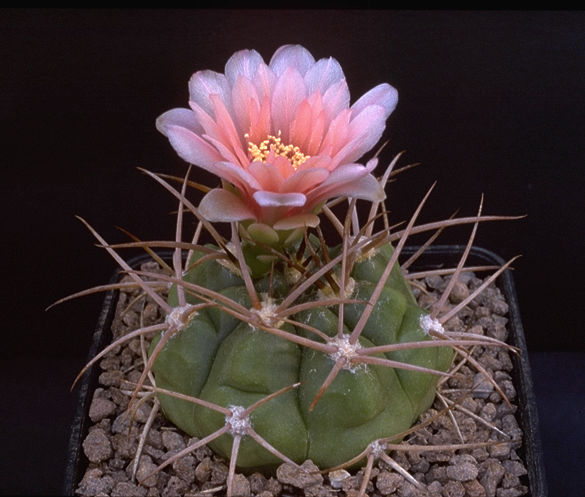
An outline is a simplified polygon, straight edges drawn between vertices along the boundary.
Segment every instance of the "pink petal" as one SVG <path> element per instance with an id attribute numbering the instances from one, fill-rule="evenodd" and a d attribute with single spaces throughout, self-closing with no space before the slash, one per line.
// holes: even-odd
<path id="1" fill-rule="evenodd" d="M 272 120 L 271 121 L 270 102 L 269 97 L 265 96 L 260 107 L 259 112 L 257 116 L 251 116 L 250 127 L 248 131 L 249 136 L 248 141 L 258 144 L 265 140 L 270 133 Z"/>
<path id="2" fill-rule="evenodd" d="M 207 113 L 204 109 L 195 102 L 190 99 L 189 104 L 195 115 L 197 120 L 205 132 L 201 136 L 206 135 L 219 142 L 224 142 L 224 133 L 218 126 L 213 117 L 213 106 L 210 99 L 211 111 L 211 115 Z"/>
<path id="3" fill-rule="evenodd" d="M 252 81 L 260 65 L 265 65 L 263 58 L 256 50 L 240 50 L 231 56 L 226 63 L 225 68 L 225 75 L 228 81 L 232 85 L 234 85 L 238 77 L 242 76 L 251 81 Z"/>
<path id="4" fill-rule="evenodd" d="M 350 114 L 351 114 L 349 109 L 345 109 L 340 112 L 330 124 L 322 144 L 320 152 L 322 154 L 333 154 L 342 148 L 347 143 L 349 130 L 348 129 Z"/>
<path id="5" fill-rule="evenodd" d="M 269 66 L 277 77 L 282 76 L 288 67 L 294 67 L 303 77 L 308 70 L 315 62 L 314 58 L 307 49 L 299 45 L 284 45 L 277 49 L 269 62 Z"/>
<path id="6" fill-rule="evenodd" d="M 231 95 L 234 112 L 233 113 L 234 121 L 240 137 L 249 132 L 252 122 L 257 120 L 260 112 L 260 102 L 257 94 L 256 89 L 250 80 L 242 76 L 237 76 L 232 88 L 232 95 Z"/>
<path id="7" fill-rule="evenodd" d="M 216 148 L 216 150 L 221 154 L 223 162 L 224 161 L 230 162 L 234 164 L 239 164 L 239 160 L 237 156 L 233 153 L 229 146 L 224 145 L 224 143 L 210 135 L 204 134 L 202 137 L 212 145 Z M 241 165 L 238 167 L 241 168 Z"/>
<path id="8" fill-rule="evenodd" d="M 398 91 L 387 83 L 383 83 L 371 89 L 353 104 L 351 108 L 352 112 L 352 119 L 363 111 L 367 106 L 376 105 L 383 107 L 385 111 L 384 121 L 390 115 L 397 105 L 398 99 Z"/>
<path id="9" fill-rule="evenodd" d="M 314 155 L 309 158 L 303 163 L 298 166 L 297 172 L 309 169 L 320 168 L 325 169 L 328 171 L 332 170 L 330 166 L 331 161 L 331 157 L 327 155 Z"/>
<path id="10" fill-rule="evenodd" d="M 253 175 L 238 165 L 228 162 L 222 161 L 224 162 L 216 162 L 210 170 L 213 173 L 238 187 L 242 192 L 249 192 L 261 189 L 262 187 Z"/>
<path id="11" fill-rule="evenodd" d="M 272 104 L 271 108 L 272 116 L 272 123 L 275 131 L 281 130 L 284 143 L 290 143 L 289 128 L 296 112 L 298 106 L 306 96 L 306 88 L 302 77 L 296 68 L 290 67 L 285 70 L 283 75 L 277 80 L 272 97 Z"/>
<path id="12" fill-rule="evenodd" d="M 217 95 L 211 94 L 210 98 L 212 102 L 217 125 L 222 133 L 222 141 L 226 146 L 230 146 L 231 150 L 238 158 L 241 165 L 247 165 L 248 163 L 247 153 L 244 151 L 242 142 L 243 138 L 238 132 L 233 121 L 232 117 L 226 108 L 221 98 Z"/>
<path id="13" fill-rule="evenodd" d="M 198 208 L 201 215 L 210 222 L 223 222 L 240 221 L 248 219 L 255 219 L 255 215 L 249 207 L 241 198 L 227 190 L 218 188 L 209 191 L 202 199 Z"/>
<path id="14" fill-rule="evenodd" d="M 341 111 L 349 107 L 350 97 L 349 89 L 345 80 L 345 79 L 329 87 L 322 97 L 323 105 L 326 110 L 328 118 L 331 120 Z"/>
<path id="15" fill-rule="evenodd" d="M 217 161 L 222 160 L 222 157 L 214 147 L 193 132 L 181 126 L 165 124 L 164 133 L 179 156 L 188 163 L 197 165 L 206 169 L 213 173 L 213 166 Z"/>
<path id="16" fill-rule="evenodd" d="M 284 181 L 284 178 L 277 169 L 268 164 L 260 162 L 253 162 L 248 166 L 248 171 L 256 180 L 260 186 L 259 186 L 258 190 L 274 191 L 276 192 L 280 190 L 280 187 Z"/>
<path id="17" fill-rule="evenodd" d="M 367 107 L 348 124 L 348 143 L 336 153 L 333 159 L 335 163 L 340 164 L 352 162 L 360 158 L 373 147 L 380 139 L 385 128 L 385 109 L 377 105 L 372 105 Z"/>
<path id="18" fill-rule="evenodd" d="M 307 91 L 310 96 L 313 92 L 318 92 L 322 94 L 332 85 L 340 81 L 345 79 L 344 74 L 340 65 L 336 59 L 331 57 L 326 59 L 321 59 L 311 66 L 304 76 L 305 83 L 307 87 Z"/>
<path id="19" fill-rule="evenodd" d="M 210 100 L 210 95 L 214 94 L 219 96 L 227 107 L 231 109 L 231 91 L 226 77 L 222 74 L 209 70 L 195 72 L 189 81 L 189 89 L 190 99 L 211 116 L 213 111 L 213 106 Z"/>
<path id="20" fill-rule="evenodd" d="M 368 200 L 368 201 L 377 202 L 384 200 L 385 194 L 383 189 L 377 179 L 369 173 L 367 175 L 351 182 L 337 184 L 327 191 L 326 196 L 311 198 L 311 205 L 316 205 L 322 201 L 333 197 L 344 196 Z"/>
<path id="21" fill-rule="evenodd" d="M 258 191 L 253 194 L 254 199 L 258 204 L 258 205 L 264 208 L 269 207 L 301 207 L 305 205 L 306 201 L 306 195 L 299 193 L 278 193 L 266 191 Z"/>
<path id="22" fill-rule="evenodd" d="M 380 184 L 370 173 L 377 163 L 377 159 L 373 159 L 365 166 L 358 164 L 346 164 L 336 168 L 321 185 L 310 192 L 308 204 L 313 206 L 324 200 L 337 196 L 343 195 L 375 201 L 381 201 L 384 197 L 384 193 Z"/>
<path id="23" fill-rule="evenodd" d="M 286 158 L 282 156 L 276 156 L 271 150 L 265 164 L 268 166 L 272 166 L 283 178 L 288 178 L 294 174 L 295 174 L 295 170 L 290 161 Z"/>
<path id="24" fill-rule="evenodd" d="M 304 99 L 298 106 L 296 110 L 295 116 L 290 125 L 290 132 L 289 134 L 290 142 L 297 146 L 303 151 L 307 149 L 313 127 L 313 121 L 314 123 L 312 108 L 307 99 Z"/>
<path id="25" fill-rule="evenodd" d="M 276 81 L 276 78 L 273 72 L 268 66 L 262 64 L 258 66 L 257 71 L 253 78 L 253 83 L 256 88 L 259 98 L 262 101 L 265 97 L 271 98 L 273 88 Z"/>
<path id="26" fill-rule="evenodd" d="M 188 109 L 182 108 L 176 108 L 168 111 L 159 116 L 156 121 L 156 127 L 160 132 L 166 136 L 168 127 L 173 126 L 177 126 L 185 128 L 199 135 L 204 131 L 199 122 L 194 112 Z"/>
<path id="27" fill-rule="evenodd" d="M 305 155 L 314 155 L 319 153 L 319 149 L 323 139 L 325 130 L 326 118 L 323 108 L 323 104 L 321 94 L 317 92 L 311 95 L 299 104 L 290 128 L 290 142 L 294 145 L 298 146 Z"/>
<path id="28" fill-rule="evenodd" d="M 280 188 L 280 192 L 284 193 L 287 192 L 295 192 L 306 193 L 325 181 L 330 174 L 328 170 L 323 168 L 312 168 L 309 169 L 298 171 L 281 184 Z"/>

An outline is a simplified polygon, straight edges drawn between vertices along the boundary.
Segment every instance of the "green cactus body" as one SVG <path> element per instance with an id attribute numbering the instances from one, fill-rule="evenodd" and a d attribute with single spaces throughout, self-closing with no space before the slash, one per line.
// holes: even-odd
<path id="1" fill-rule="evenodd" d="M 397 434 L 409 428 L 421 413 L 431 404 L 435 394 L 436 375 L 377 365 L 359 365 L 351 369 L 342 369 L 311 411 L 309 406 L 335 363 L 330 356 L 253 327 L 216 307 L 201 309 L 191 322 L 165 345 L 154 365 L 157 386 L 200 398 L 225 407 L 249 405 L 284 387 L 300 382 L 300 386 L 275 397 L 251 413 L 250 420 L 255 431 L 274 447 L 294 461 L 301 462 L 310 458 L 321 468 L 331 467 L 355 457 L 372 441 Z M 420 328 L 419 319 L 425 312 L 418 306 L 397 265 L 392 271 L 359 340 L 364 347 L 429 339 Z M 204 437 L 224 426 L 226 420 L 223 414 L 165 394 L 158 395 L 166 417 L 191 436 Z M 228 268 L 212 259 L 196 266 L 184 276 L 186 280 L 219 292 L 249 308 L 250 302 L 243 280 Z M 388 245 L 378 249 L 376 254 L 355 264 L 351 276 L 355 280 L 354 299 L 368 301 L 394 250 Z M 444 371 L 451 365 L 452 353 L 448 347 L 431 347 L 385 353 L 382 357 Z M 274 469 L 281 461 L 250 437 L 243 437 L 237 462 L 240 469 Z M 295 321 L 312 326 L 333 337 L 338 329 L 338 306 L 323 307 L 303 311 L 294 317 Z M 274 299 L 285 296 L 290 286 L 278 272 L 269 280 L 267 276 L 257 279 L 255 285 L 259 293 L 271 288 Z M 365 303 L 344 304 L 345 333 L 349 334 L 362 314 Z M 219 454 L 229 457 L 233 440 L 231 434 L 224 434 L 209 445 Z M 307 330 L 285 323 L 281 329 L 315 339 Z M 170 304 L 177 305 L 176 297 L 171 291 Z"/>

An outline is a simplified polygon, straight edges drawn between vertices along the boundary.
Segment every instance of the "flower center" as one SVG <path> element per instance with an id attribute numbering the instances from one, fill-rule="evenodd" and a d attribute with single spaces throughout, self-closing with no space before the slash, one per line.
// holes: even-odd
<path id="1" fill-rule="evenodd" d="M 266 162 L 271 151 L 276 155 L 284 157 L 289 160 L 295 170 L 308 159 L 311 157 L 302 153 L 299 147 L 291 144 L 282 144 L 281 133 L 279 129 L 277 136 L 272 135 L 268 135 L 266 139 L 258 144 L 248 141 L 248 151 L 253 161 Z M 249 136 L 247 133 L 243 136 L 248 140 Z"/>

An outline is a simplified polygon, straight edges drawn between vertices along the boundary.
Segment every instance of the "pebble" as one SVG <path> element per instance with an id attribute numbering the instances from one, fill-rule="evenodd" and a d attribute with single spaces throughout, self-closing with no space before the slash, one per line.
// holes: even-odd
<path id="1" fill-rule="evenodd" d="M 258 494 L 263 491 L 266 485 L 267 479 L 263 474 L 256 472 L 251 474 L 248 478 L 250 485 L 250 492 L 254 494 Z"/>
<path id="2" fill-rule="evenodd" d="M 486 491 L 486 497 L 495 497 L 497 488 L 499 485 L 505 473 L 505 469 L 498 460 L 491 458 L 480 464 L 480 476 L 479 480 Z"/>
<path id="3" fill-rule="evenodd" d="M 472 393 L 475 398 L 487 399 L 494 390 L 494 385 L 483 373 L 479 372 L 475 374 L 473 380 Z"/>
<path id="4" fill-rule="evenodd" d="M 443 487 L 443 497 L 465 497 L 465 488 L 460 481 L 448 481 Z"/>
<path id="5" fill-rule="evenodd" d="M 477 462 L 474 457 L 468 454 L 460 454 L 458 455 L 454 455 L 449 462 L 451 464 L 447 468 L 446 473 L 447 477 L 457 481 L 469 481 L 475 479 L 478 475 L 479 471 Z"/>
<path id="6" fill-rule="evenodd" d="M 159 473 L 151 474 L 157 469 L 157 466 L 148 455 L 141 456 L 136 474 L 136 479 L 143 485 L 149 487 L 153 487 L 157 485 L 159 476 Z"/>
<path id="7" fill-rule="evenodd" d="M 104 386 L 119 386 L 123 375 L 122 371 L 116 370 L 112 371 L 106 371 L 99 375 L 99 383 Z"/>
<path id="8" fill-rule="evenodd" d="M 147 489 L 143 486 L 139 486 L 131 482 L 125 481 L 117 483 L 111 493 L 111 497 L 145 497 L 147 493 Z"/>
<path id="9" fill-rule="evenodd" d="M 300 466 L 298 466 L 288 463 L 281 464 L 277 469 L 276 476 L 281 483 L 288 484 L 298 488 L 305 489 L 315 485 L 319 485 L 323 483 L 323 476 L 319 473 L 319 469 L 312 461 L 307 460 Z"/>
<path id="10" fill-rule="evenodd" d="M 244 475 L 240 474 L 235 474 L 232 483 L 232 497 L 250 497 L 251 493 L 251 488 L 250 483 Z"/>
<path id="11" fill-rule="evenodd" d="M 342 488 L 344 480 L 352 476 L 347 470 L 343 469 L 333 471 L 329 472 L 328 476 L 331 487 L 335 489 L 339 489 Z"/>
<path id="12" fill-rule="evenodd" d="M 466 497 L 486 497 L 486 490 L 477 479 L 472 479 L 474 480 L 464 482 L 463 484 L 466 492 Z"/>
<path id="13" fill-rule="evenodd" d="M 388 495 L 396 491 L 403 480 L 401 476 L 396 473 L 391 473 L 387 471 L 383 471 L 376 477 L 376 487 L 381 495 Z"/>
<path id="14" fill-rule="evenodd" d="M 162 497 L 183 497 L 185 493 L 188 489 L 187 483 L 177 476 L 171 476 L 168 481 L 162 493 Z"/>
<path id="15" fill-rule="evenodd" d="M 449 300 L 454 304 L 458 304 L 466 299 L 470 294 L 468 286 L 460 280 L 455 283 L 449 296 Z"/>
<path id="16" fill-rule="evenodd" d="M 501 463 L 507 472 L 517 477 L 523 476 L 528 473 L 524 465 L 519 461 L 506 460 Z"/>
<path id="17" fill-rule="evenodd" d="M 169 451 L 178 451 L 184 449 L 186 445 L 182 435 L 175 431 L 171 430 L 163 430 L 162 433 L 162 442 L 164 447 Z"/>
<path id="18" fill-rule="evenodd" d="M 192 484 L 195 480 L 195 458 L 189 454 L 178 459 L 172 463 L 172 469 L 176 472 L 177 476 L 187 483 L 188 485 Z"/>
<path id="19" fill-rule="evenodd" d="M 109 438 L 106 434 L 104 430 L 98 428 L 89 432 L 89 433 L 83 443 L 83 449 L 85 454 L 89 461 L 96 463 L 102 462 L 112 456 L 113 452 L 111 443 Z"/>
<path id="20" fill-rule="evenodd" d="M 90 406 L 89 415 L 90 419 L 95 423 L 100 421 L 105 418 L 111 416 L 116 410 L 116 404 L 110 400 L 94 395 L 92 402 Z"/>
<path id="21" fill-rule="evenodd" d="M 198 481 L 201 482 L 208 480 L 211 474 L 212 462 L 210 458 L 205 458 L 196 466 L 195 471 L 195 476 Z"/>

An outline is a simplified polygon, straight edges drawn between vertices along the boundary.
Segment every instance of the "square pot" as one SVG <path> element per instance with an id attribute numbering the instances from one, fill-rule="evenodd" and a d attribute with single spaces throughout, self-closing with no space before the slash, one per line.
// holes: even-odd
<path id="1" fill-rule="evenodd" d="M 548 497 L 538 422 L 538 417 L 526 344 L 512 272 L 508 270 L 498 277 L 497 284 L 509 305 L 507 326 L 509 333 L 508 343 L 519 350 L 519 354 L 512 354 L 513 367 L 512 377 L 518 396 L 517 400 L 518 408 L 516 414 L 523 433 L 523 442 L 519 453 L 526 465 L 529 491 L 528 497 Z M 83 452 L 82 444 L 90 427 L 89 410 L 100 372 L 99 364 L 95 364 L 84 374 L 79 383 L 78 402 L 71 429 L 68 450 L 63 495 L 74 496 L 77 487 L 88 465 L 88 461 Z M 118 295 L 118 291 L 108 291 L 105 296 L 90 347 L 88 361 L 96 355 L 111 342 L 112 337 L 110 328 L 115 314 Z M 456 245 L 438 245 L 427 248 L 412 268 L 412 271 L 455 267 L 465 247 Z M 495 253 L 479 247 L 472 247 L 467 261 L 468 265 L 489 265 L 502 266 L 505 261 Z M 138 268 L 143 263 L 152 259 L 146 254 L 127 261 L 132 268 Z M 407 256 L 415 252 L 418 247 L 404 247 L 402 254 Z M 116 271 L 109 282 L 114 283 L 120 279 L 120 273 Z M 169 254 L 160 253 L 162 257 L 169 260 L 173 257 Z"/>

